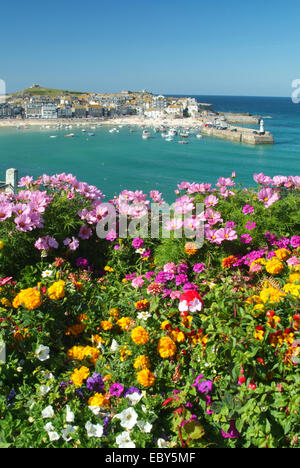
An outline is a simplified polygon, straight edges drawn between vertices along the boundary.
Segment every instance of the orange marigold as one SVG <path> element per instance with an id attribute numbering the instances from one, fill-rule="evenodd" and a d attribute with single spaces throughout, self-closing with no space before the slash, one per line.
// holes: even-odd
<path id="1" fill-rule="evenodd" d="M 145 387 L 149 387 L 155 384 L 155 375 L 148 369 L 143 369 L 137 373 L 137 379 L 140 384 Z"/>
<path id="2" fill-rule="evenodd" d="M 143 327 L 139 326 L 135 328 L 134 328 L 131 333 L 131 337 L 134 342 L 135 343 L 139 345 L 142 344 L 140 345 L 146 344 L 149 340 L 149 334 Z"/>
<path id="3" fill-rule="evenodd" d="M 157 346 L 157 350 L 158 352 L 162 358 L 167 358 L 172 357 L 175 355 L 176 351 L 176 345 L 172 339 L 168 337 L 161 337 L 159 341 Z"/>
<path id="4" fill-rule="evenodd" d="M 237 258 L 233 255 L 230 255 L 222 260 L 222 268 L 224 269 L 231 268 L 232 266 L 235 262 Z"/>
<path id="5" fill-rule="evenodd" d="M 26 308 L 30 310 L 33 310 L 37 308 L 42 304 L 42 300 L 40 292 L 36 289 L 32 288 L 28 288 L 20 291 L 18 295 L 14 298 L 13 303 L 13 307 L 16 308 L 20 307 L 22 305 Z"/>

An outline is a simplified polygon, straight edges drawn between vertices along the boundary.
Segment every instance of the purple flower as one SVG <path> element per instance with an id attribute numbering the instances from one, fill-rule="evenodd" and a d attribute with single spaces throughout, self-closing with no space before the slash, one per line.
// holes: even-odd
<path id="1" fill-rule="evenodd" d="M 88 269 L 89 263 L 88 265 L 88 260 L 82 257 L 78 257 L 76 261 L 76 266 L 81 268 L 84 269 Z"/>
<path id="2" fill-rule="evenodd" d="M 88 390 L 92 392 L 96 392 L 100 393 L 104 391 L 105 387 L 105 384 L 102 375 L 99 373 L 94 373 L 92 376 L 87 379 L 86 384 Z"/>
<path id="3" fill-rule="evenodd" d="M 139 389 L 135 387 L 129 387 L 125 392 L 123 395 L 124 399 L 127 395 L 133 394 L 131 393 L 136 393 L 141 394 L 141 393 L 140 389 Z"/>
<path id="4" fill-rule="evenodd" d="M 213 384 L 214 383 L 210 380 L 205 380 L 200 382 L 199 382 L 197 386 L 198 391 L 201 393 L 207 394 L 207 393 L 211 392 Z"/>
<path id="5" fill-rule="evenodd" d="M 120 397 L 122 393 L 124 390 L 124 386 L 119 383 L 116 383 L 112 385 L 111 386 L 109 389 L 109 393 L 113 396 Z"/>
<path id="6" fill-rule="evenodd" d="M 191 290 L 197 291 L 199 289 L 197 285 L 192 283 L 185 283 L 183 286 L 183 291 L 185 292 Z"/>
<path id="7" fill-rule="evenodd" d="M 240 435 L 235 426 L 235 421 L 233 420 L 230 421 L 230 426 L 227 433 L 225 433 L 221 428 L 221 433 L 224 438 L 235 439 L 240 437 Z"/>

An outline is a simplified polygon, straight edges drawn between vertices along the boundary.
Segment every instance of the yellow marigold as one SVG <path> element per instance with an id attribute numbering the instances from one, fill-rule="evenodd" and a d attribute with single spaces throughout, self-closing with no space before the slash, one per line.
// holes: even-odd
<path id="1" fill-rule="evenodd" d="M 81 324 L 76 324 L 68 328 L 65 333 L 66 336 L 70 336 L 71 335 L 76 337 L 80 334 L 83 333 L 84 329 L 85 329 L 85 325 L 80 323 Z"/>
<path id="2" fill-rule="evenodd" d="M 288 249 L 282 248 L 283 249 L 278 249 L 274 252 L 276 256 L 279 260 L 281 260 L 285 261 L 289 257 L 291 253 Z"/>
<path id="3" fill-rule="evenodd" d="M 105 343 L 105 340 L 100 336 L 96 334 L 92 336 L 92 342 L 96 344 L 103 343 L 101 344 Z"/>
<path id="4" fill-rule="evenodd" d="M 278 290 L 272 287 L 268 287 L 264 289 L 263 289 L 260 294 L 260 297 L 263 303 L 278 303 L 285 297 L 285 293 Z"/>
<path id="5" fill-rule="evenodd" d="M 129 357 L 132 353 L 128 348 L 126 345 L 120 348 L 120 361 L 123 362 Z"/>
<path id="6" fill-rule="evenodd" d="M 112 308 L 111 310 L 110 308 L 109 315 L 112 317 L 117 318 L 119 315 L 119 309 L 117 308 Z"/>
<path id="7" fill-rule="evenodd" d="M 105 266 L 104 269 L 104 270 L 108 272 L 112 272 L 115 270 L 113 268 L 109 266 Z"/>
<path id="8" fill-rule="evenodd" d="M 186 243 L 184 248 L 186 253 L 191 256 L 196 254 L 198 252 L 198 248 L 197 248 L 196 244 L 195 244 L 191 242 L 190 243 Z"/>
<path id="9" fill-rule="evenodd" d="M 141 345 L 146 344 L 149 340 L 149 334 L 143 327 L 139 326 L 135 328 L 134 328 L 131 333 L 131 337 L 135 344 Z"/>
<path id="10" fill-rule="evenodd" d="M 76 368 L 71 376 L 71 380 L 75 386 L 79 387 L 82 386 L 84 380 L 85 380 L 90 376 L 90 372 L 88 368 L 84 366 L 83 366 L 79 368 Z"/>
<path id="11" fill-rule="evenodd" d="M 100 351 L 96 348 L 89 346 L 75 346 L 70 349 L 69 349 L 67 353 L 69 358 L 79 360 L 90 359 L 93 364 L 95 364 L 100 354 Z"/>
<path id="12" fill-rule="evenodd" d="M 2 304 L 5 307 L 11 307 L 12 304 L 11 303 L 7 298 L 4 297 L 0 299 L 1 306 Z"/>
<path id="13" fill-rule="evenodd" d="M 20 307 L 22 305 L 26 308 L 30 310 L 33 310 L 37 308 L 42 304 L 42 300 L 40 292 L 36 289 L 32 288 L 26 288 L 28 289 L 21 290 L 18 295 L 14 298 L 13 303 L 13 307 L 16 308 Z"/>
<path id="14" fill-rule="evenodd" d="M 113 323 L 110 321 L 101 321 L 100 324 L 101 328 L 106 331 L 111 330 L 113 327 Z"/>
<path id="15" fill-rule="evenodd" d="M 292 283 L 300 281 L 300 273 L 291 273 L 289 277 L 288 282 Z"/>
<path id="16" fill-rule="evenodd" d="M 155 381 L 155 375 L 148 369 L 143 369 L 137 373 L 137 379 L 140 384 L 145 387 L 150 387 L 154 385 Z"/>
<path id="17" fill-rule="evenodd" d="M 106 395 L 98 393 L 95 394 L 95 395 L 91 397 L 88 401 L 88 405 L 91 407 L 108 407 L 109 405 L 109 400 Z"/>
<path id="18" fill-rule="evenodd" d="M 263 313 L 265 308 L 264 304 L 260 303 L 262 304 L 256 304 L 253 309 L 252 311 L 252 315 L 255 317 L 257 317 L 259 316 Z"/>
<path id="19" fill-rule="evenodd" d="M 123 330 L 127 331 L 129 328 L 131 323 L 131 319 L 128 317 L 122 317 L 117 321 L 117 325 Z"/>
<path id="20" fill-rule="evenodd" d="M 300 293 L 300 285 L 292 284 L 293 283 L 288 283 L 283 286 L 284 293 L 290 294 L 296 297 L 299 297 Z"/>
<path id="21" fill-rule="evenodd" d="M 150 360 L 147 356 L 143 355 L 141 355 L 137 357 L 134 362 L 134 368 L 137 369 L 148 369 L 151 365 Z"/>
<path id="22" fill-rule="evenodd" d="M 278 258 L 274 257 L 267 261 L 267 262 L 265 267 L 267 272 L 271 274 L 278 274 L 283 270 L 284 266 L 283 264 Z"/>
<path id="23" fill-rule="evenodd" d="M 48 289 L 48 293 L 49 297 L 53 300 L 58 300 L 64 298 L 65 294 L 65 283 L 63 280 L 59 280 L 51 285 Z"/>
<path id="24" fill-rule="evenodd" d="M 157 350 L 161 357 L 164 358 L 168 358 L 174 356 L 176 352 L 176 345 L 172 339 L 168 337 L 161 337 L 159 341 L 157 346 Z"/>

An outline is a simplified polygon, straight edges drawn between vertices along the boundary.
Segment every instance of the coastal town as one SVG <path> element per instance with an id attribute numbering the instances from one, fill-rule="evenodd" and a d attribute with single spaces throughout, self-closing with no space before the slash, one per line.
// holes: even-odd
<path id="1" fill-rule="evenodd" d="M 145 90 L 135 91 L 124 90 L 119 93 L 86 93 L 57 90 L 42 87 L 38 84 L 34 84 L 25 90 L 5 96 L 4 102 L 0 103 L 0 126 L 9 125 L 20 125 L 25 122 L 30 125 L 35 125 L 44 121 L 52 126 L 60 122 L 74 122 L 79 123 L 95 121 L 106 123 L 118 124 L 162 126 L 201 127 L 201 134 L 251 144 L 274 144 L 274 137 L 265 129 L 261 116 L 254 116 L 248 113 L 241 114 L 216 112 L 211 103 L 200 102 L 194 97 L 177 97 L 157 95 Z M 248 125 L 253 125 L 259 128 L 249 128 Z"/>

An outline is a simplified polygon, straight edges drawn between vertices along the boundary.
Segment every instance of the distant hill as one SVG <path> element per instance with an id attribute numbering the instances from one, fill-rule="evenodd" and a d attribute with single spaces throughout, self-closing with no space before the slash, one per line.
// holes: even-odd
<path id="1" fill-rule="evenodd" d="M 55 97 L 63 95 L 82 95 L 86 94 L 85 92 L 73 91 L 69 90 L 57 89 L 42 87 L 38 86 L 34 86 L 11 94 L 10 96 L 28 95 L 33 96 L 46 96 Z"/>

